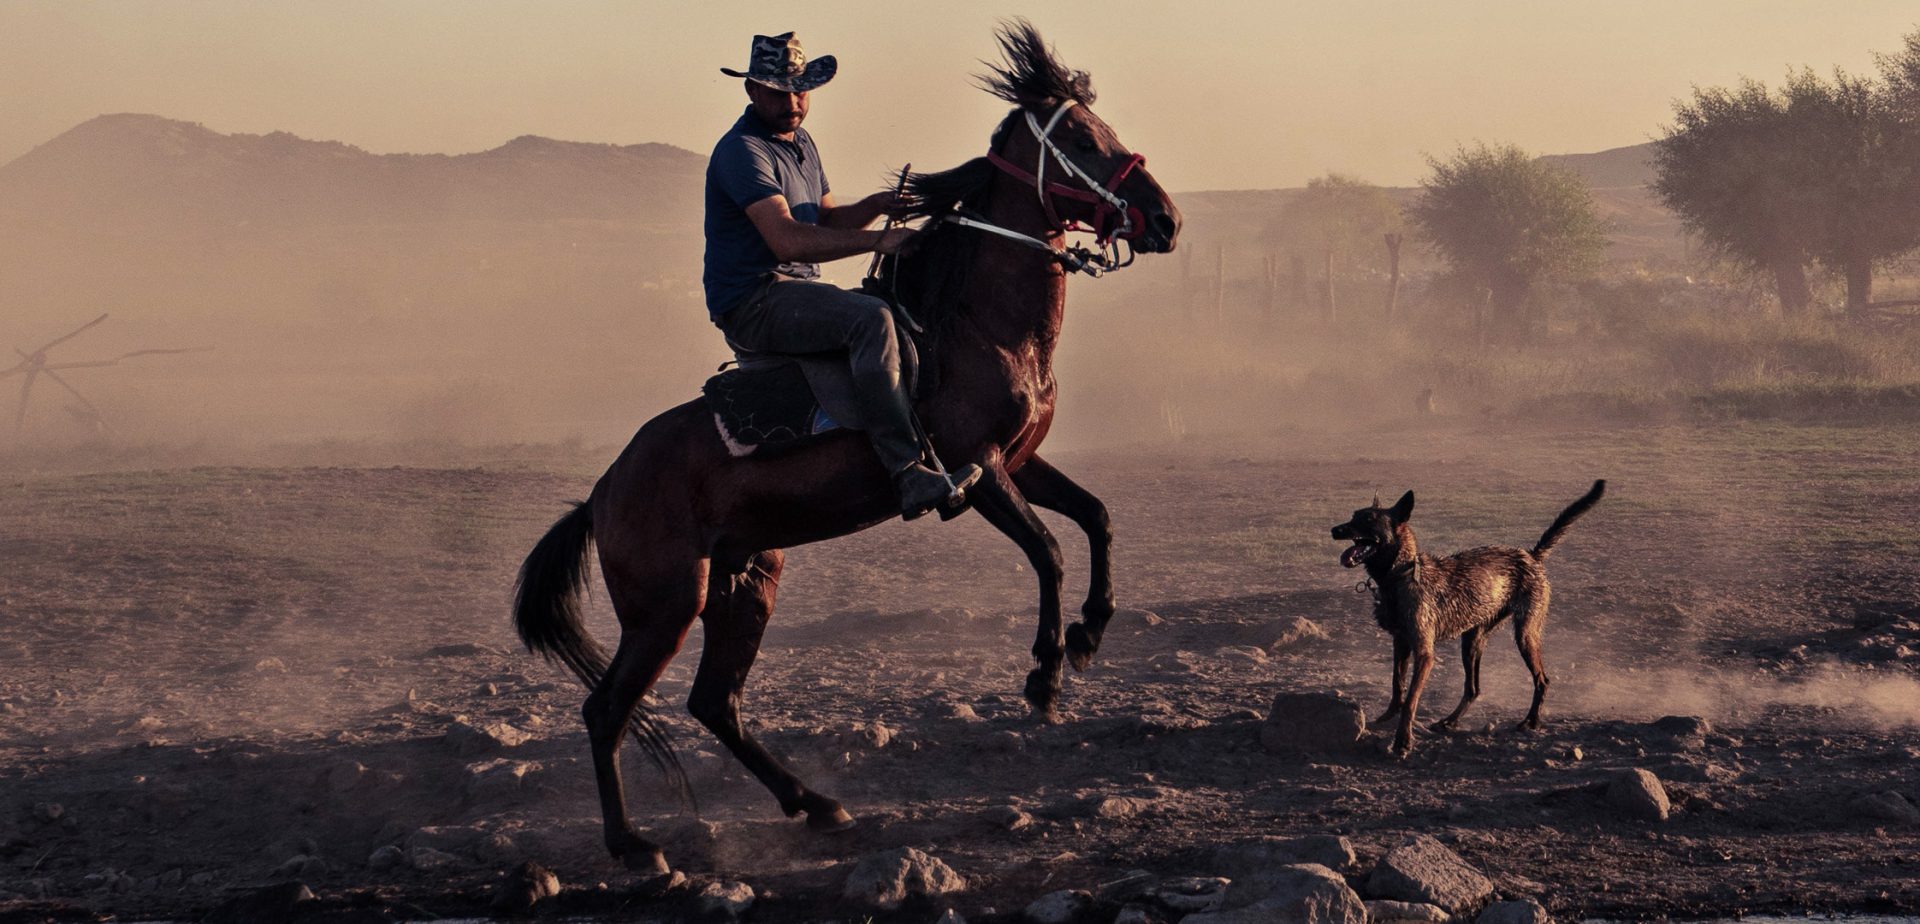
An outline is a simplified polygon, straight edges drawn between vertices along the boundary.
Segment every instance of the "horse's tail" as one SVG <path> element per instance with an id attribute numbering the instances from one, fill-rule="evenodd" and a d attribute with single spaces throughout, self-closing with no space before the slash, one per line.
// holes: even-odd
<path id="1" fill-rule="evenodd" d="M 1530 552 L 1536 560 L 1543 560 L 1574 521 L 1587 512 L 1599 501 L 1604 492 L 1606 484 L 1605 480 L 1596 480 L 1588 493 L 1574 502 L 1561 513 L 1545 532 Z"/>
<path id="2" fill-rule="evenodd" d="M 592 520 L 590 506 L 584 501 L 555 523 L 537 543 L 521 566 L 515 589 L 514 624 L 519 636 L 529 650 L 563 665 L 591 691 L 599 687 L 609 664 L 607 653 L 585 630 L 578 598 L 586 589 L 592 542 Z M 664 730 L 643 703 L 637 706 L 630 723 L 637 744 L 690 805 L 694 805 L 692 791 Z"/>

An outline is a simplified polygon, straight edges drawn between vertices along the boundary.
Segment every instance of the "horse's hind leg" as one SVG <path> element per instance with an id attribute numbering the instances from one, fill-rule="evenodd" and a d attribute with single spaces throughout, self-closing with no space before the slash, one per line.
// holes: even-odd
<path id="1" fill-rule="evenodd" d="M 1064 514 L 1080 526 L 1087 536 L 1091 561 L 1088 595 L 1082 609 L 1083 621 L 1067 626 L 1065 640 L 1068 663 L 1077 671 L 1085 671 L 1098 649 L 1106 627 L 1115 612 L 1115 597 L 1112 582 L 1110 553 L 1112 536 L 1108 510 L 1102 501 L 1036 455 L 1012 476 L 1013 483 L 1031 504 Z"/>
<path id="2" fill-rule="evenodd" d="M 1058 722 L 1057 701 L 1061 689 L 1064 646 L 1060 598 L 1063 564 L 1058 543 L 1027 502 L 998 460 L 991 462 L 986 475 L 974 489 L 975 507 L 989 522 L 1021 546 L 1038 578 L 1040 590 L 1039 623 L 1032 651 L 1039 663 L 1026 680 L 1025 696 L 1036 715 L 1048 723 Z"/>
<path id="3" fill-rule="evenodd" d="M 839 830 L 853 825 L 853 820 L 837 801 L 810 790 L 742 727 L 740 712 L 743 689 L 771 614 L 783 562 L 781 551 L 766 551 L 753 556 L 741 571 L 735 572 L 717 564 L 711 573 L 706 606 L 701 616 L 706 630 L 704 651 L 688 701 L 688 711 L 700 721 L 771 791 L 789 818 L 804 812 L 808 826 L 817 830 Z"/>
<path id="4" fill-rule="evenodd" d="M 622 626 L 621 640 L 605 675 L 581 708 L 589 737 L 603 815 L 605 842 L 610 853 L 634 871 L 667 873 L 668 867 L 659 847 L 635 831 L 627 815 L 617 751 L 642 698 L 677 651 L 703 602 L 705 564 L 697 561 L 679 575 L 637 581 L 603 558 L 603 567 L 611 599 Z M 651 751 L 658 747 L 652 742 L 642 742 Z"/>

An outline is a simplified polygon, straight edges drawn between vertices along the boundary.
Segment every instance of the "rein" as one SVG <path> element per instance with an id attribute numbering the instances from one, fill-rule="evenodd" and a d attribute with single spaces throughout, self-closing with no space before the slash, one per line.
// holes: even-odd
<path id="1" fill-rule="evenodd" d="M 1146 230 L 1141 211 L 1116 194 L 1121 183 L 1136 169 L 1146 164 L 1144 156 L 1136 153 L 1126 160 L 1104 185 L 1096 182 L 1051 140 L 1050 134 L 1075 101 L 1068 99 L 1056 108 L 1043 128 L 1031 110 L 1024 113 L 1028 127 L 1041 146 L 1034 172 L 1028 172 L 990 149 L 986 157 L 993 166 L 1034 189 L 1052 230 L 1061 233 L 1080 231 L 1094 233 L 1097 250 L 1077 246 L 1058 251 L 1045 240 L 965 215 L 947 215 L 942 221 L 994 234 L 1049 253 L 1069 272 L 1083 272 L 1096 277 L 1132 264 L 1134 257 L 1131 241 Z M 1084 225 L 1076 219 L 1061 220 L 1052 200 L 1056 195 L 1093 205 L 1092 225 Z M 1083 188 L 1045 179 L 1049 155 L 1065 172 L 1083 184 Z M 1123 258 L 1120 243 L 1128 244 Z"/>

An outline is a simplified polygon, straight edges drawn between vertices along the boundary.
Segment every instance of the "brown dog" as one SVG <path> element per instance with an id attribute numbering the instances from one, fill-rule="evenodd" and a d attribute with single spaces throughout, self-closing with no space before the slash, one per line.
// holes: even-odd
<path id="1" fill-rule="evenodd" d="M 1433 663 L 1435 642 L 1460 637 L 1465 680 L 1463 697 L 1455 710 L 1432 727 L 1452 728 L 1479 693 L 1480 660 L 1488 633 L 1511 615 L 1517 643 L 1535 684 L 1532 707 L 1521 727 L 1536 728 L 1549 681 L 1541 662 L 1540 644 L 1551 591 L 1542 563 L 1567 528 L 1597 503 L 1606 488 L 1602 479 L 1584 496 L 1564 510 L 1530 551 L 1509 547 L 1481 547 L 1440 559 L 1420 553 L 1409 520 L 1415 501 L 1409 490 L 1392 508 L 1381 508 L 1377 498 L 1372 506 L 1355 511 L 1350 521 L 1332 527 L 1333 538 L 1354 543 L 1340 558 L 1346 568 L 1363 565 L 1377 588 L 1375 618 L 1395 641 L 1391 705 L 1373 724 L 1382 724 L 1398 714 L 1400 721 L 1392 749 L 1397 756 L 1409 752 L 1417 706 Z M 1407 681 L 1409 657 L 1413 660 L 1411 680 Z"/>

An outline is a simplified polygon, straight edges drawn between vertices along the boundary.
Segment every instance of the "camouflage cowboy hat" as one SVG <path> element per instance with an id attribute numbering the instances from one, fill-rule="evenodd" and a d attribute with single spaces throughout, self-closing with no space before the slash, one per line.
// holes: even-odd
<path id="1" fill-rule="evenodd" d="M 731 77 L 744 78 L 788 93 L 803 93 L 829 82 L 838 70 L 834 56 L 828 55 L 809 61 L 794 33 L 788 32 L 777 36 L 756 35 L 753 40 L 748 71 L 743 72 L 723 67 L 721 71 Z"/>

